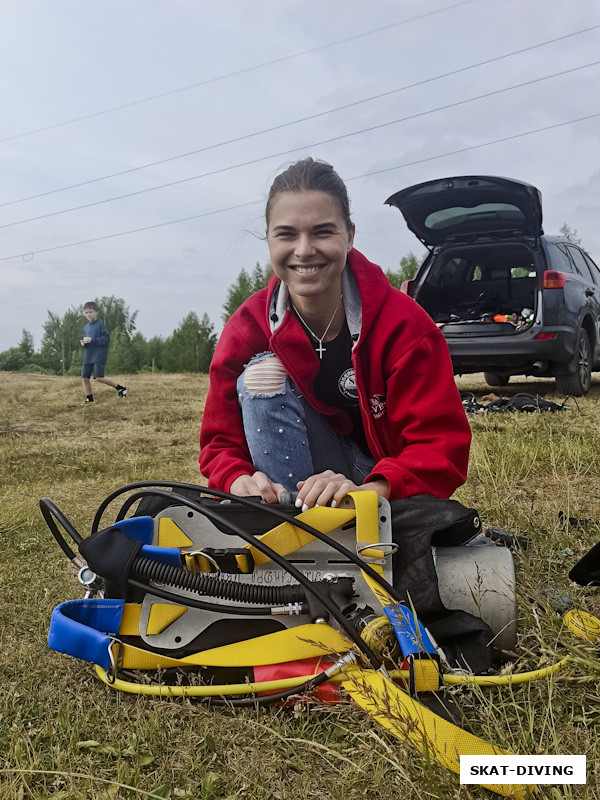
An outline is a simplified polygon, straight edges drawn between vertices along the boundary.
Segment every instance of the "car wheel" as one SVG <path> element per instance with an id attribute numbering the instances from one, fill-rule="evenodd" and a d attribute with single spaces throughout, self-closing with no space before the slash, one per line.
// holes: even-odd
<path id="1" fill-rule="evenodd" d="M 564 394 L 577 397 L 586 395 L 590 389 L 591 383 L 591 371 L 592 363 L 591 346 L 589 338 L 585 330 L 580 330 L 576 351 L 571 362 L 556 375 L 556 384 L 558 391 Z"/>
<path id="2" fill-rule="evenodd" d="M 487 383 L 490 387 L 494 387 L 499 386 L 503 387 L 508 385 L 510 379 L 509 375 L 502 373 L 488 372 L 484 372 L 484 377 Z"/>

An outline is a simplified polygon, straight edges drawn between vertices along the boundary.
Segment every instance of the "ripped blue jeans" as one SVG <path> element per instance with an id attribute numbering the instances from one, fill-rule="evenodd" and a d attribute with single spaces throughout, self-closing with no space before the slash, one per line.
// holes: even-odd
<path id="1" fill-rule="evenodd" d="M 364 453 L 351 438 L 338 436 L 323 417 L 306 402 L 276 356 L 271 351 L 256 355 L 249 361 L 237 382 L 238 399 L 242 415 L 245 436 L 255 469 L 265 473 L 273 482 L 282 484 L 287 491 L 296 491 L 298 482 L 328 469 L 341 473 L 360 486 L 375 464 L 375 460 Z"/>

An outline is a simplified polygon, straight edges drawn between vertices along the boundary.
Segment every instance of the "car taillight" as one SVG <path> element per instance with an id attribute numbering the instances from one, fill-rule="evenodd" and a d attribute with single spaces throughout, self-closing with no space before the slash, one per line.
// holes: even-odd
<path id="1" fill-rule="evenodd" d="M 549 270 L 544 272 L 543 279 L 543 289 L 560 289 L 564 287 L 565 282 L 569 281 L 570 277 L 562 272 Z"/>
<path id="2" fill-rule="evenodd" d="M 408 295 L 409 293 L 409 287 L 411 283 L 411 281 L 410 280 L 406 280 L 401 283 L 400 291 Z"/>
<path id="3" fill-rule="evenodd" d="M 545 333 L 541 333 L 535 336 L 534 339 L 539 340 L 550 340 L 555 338 L 557 333 L 553 332 L 547 332 Z"/>

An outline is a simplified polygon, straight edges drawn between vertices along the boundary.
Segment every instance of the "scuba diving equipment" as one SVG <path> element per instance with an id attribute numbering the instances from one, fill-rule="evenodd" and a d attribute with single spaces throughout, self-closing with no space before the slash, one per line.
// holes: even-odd
<path id="1" fill-rule="evenodd" d="M 62 603 L 53 612 L 48 641 L 52 648 L 94 663 L 98 677 L 118 689 L 145 694 L 206 697 L 233 705 L 271 703 L 308 691 L 331 680 L 338 681 L 355 700 L 391 730 L 425 752 L 433 752 L 441 763 L 458 773 L 460 754 L 500 754 L 504 752 L 441 718 L 418 703 L 418 692 L 438 689 L 441 681 L 437 649 L 432 640 L 423 651 L 403 653 L 413 665 L 398 677 L 408 679 L 414 698 L 389 678 L 396 663 L 370 638 L 361 636 L 384 611 L 408 620 L 417 640 L 424 640 L 423 630 L 388 579 L 394 547 L 387 523 L 390 517 L 388 504 L 372 492 L 355 491 L 337 508 L 313 508 L 294 516 L 279 509 L 205 488 L 164 482 L 133 484 L 114 493 L 99 507 L 91 536 L 84 540 L 49 500 L 41 500 L 41 509 L 52 533 L 71 560 L 76 558 L 59 530 L 57 523 L 71 536 L 92 571 L 106 580 L 105 595 Z M 282 522 L 263 534 L 253 534 L 226 516 L 234 503 L 253 512 L 268 513 Z M 302 676 L 261 682 L 253 672 L 258 666 L 317 658 Z M 169 508 L 153 517 L 124 517 L 135 501 L 150 495 L 164 499 Z M 125 503 L 113 525 L 100 529 L 100 519 L 109 502 L 126 490 L 137 490 Z M 490 785 L 493 790 L 507 796 L 524 797 L 523 786 Z M 185 486 L 209 498 L 204 502 L 196 502 L 175 491 Z M 140 671 L 156 673 L 155 679 L 138 678 Z M 411 650 L 411 636 L 404 633 L 404 650 Z"/>
<path id="2" fill-rule="evenodd" d="M 510 549 L 505 547 L 483 546 L 479 547 L 434 547 L 434 557 L 441 599 L 446 607 L 466 611 L 485 620 L 494 634 L 493 646 L 502 650 L 513 650 L 516 644 L 517 630 L 517 603 L 515 589 L 516 582 L 513 558 Z"/>

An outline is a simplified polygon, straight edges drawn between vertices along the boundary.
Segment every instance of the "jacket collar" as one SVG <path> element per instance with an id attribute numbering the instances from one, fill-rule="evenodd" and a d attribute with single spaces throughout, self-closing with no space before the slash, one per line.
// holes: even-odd
<path id="1" fill-rule="evenodd" d="M 350 254 L 342 275 L 342 293 L 348 326 L 354 347 L 358 341 L 365 321 L 365 328 L 370 327 L 370 323 L 375 316 L 381 304 L 383 292 L 379 291 L 378 285 L 383 277 L 384 284 L 389 288 L 387 280 L 379 268 L 369 262 L 357 251 L 353 249 Z M 289 292 L 287 286 L 274 276 L 269 283 L 268 321 L 272 335 L 277 330 L 283 321 L 287 312 L 290 308 Z M 368 274 L 368 278 L 371 282 L 375 281 L 371 291 L 362 296 L 356 272 L 361 274 L 364 269 Z M 372 295 L 375 302 L 372 308 L 368 307 L 368 318 L 363 321 L 363 310 L 365 299 Z"/>

